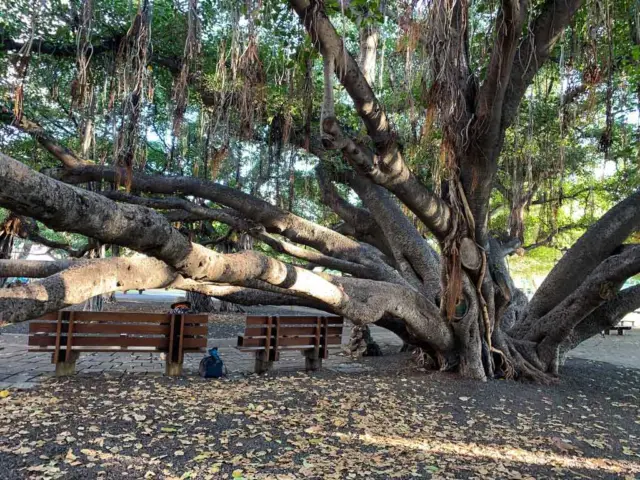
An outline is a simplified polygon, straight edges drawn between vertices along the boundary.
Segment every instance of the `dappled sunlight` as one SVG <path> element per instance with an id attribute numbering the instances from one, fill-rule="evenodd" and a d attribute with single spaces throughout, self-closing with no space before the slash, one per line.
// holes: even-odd
<path id="1" fill-rule="evenodd" d="M 574 456 L 566 456 L 547 451 L 533 451 L 510 446 L 447 441 L 440 439 L 412 439 L 400 437 L 375 435 L 368 433 L 364 434 L 333 432 L 313 431 L 314 434 L 332 436 L 348 441 L 360 442 L 369 445 L 415 450 L 438 455 L 468 457 L 499 462 L 507 460 L 513 462 L 525 463 L 531 465 L 537 465 L 566 468 L 585 468 L 612 473 L 640 473 L 640 463 L 631 461 L 616 460 L 601 458 L 589 458 Z"/>
<path id="2" fill-rule="evenodd" d="M 470 385 L 468 393 L 457 390 L 457 386 L 439 377 L 298 374 L 282 376 L 253 376 L 242 380 L 206 382 L 196 378 L 176 379 L 148 376 L 125 375 L 120 377 L 84 375 L 62 382 L 52 381 L 31 392 L 11 393 L 0 400 L 0 460 L 54 476 L 72 472 L 92 479 L 99 471 L 126 472 L 136 478 L 220 478 L 262 479 L 267 478 L 351 478 L 350 473 L 370 478 L 492 478 L 529 479 L 543 477 L 636 477 L 640 472 L 637 447 L 631 440 L 637 435 L 626 394 L 638 385 L 632 376 L 618 389 L 613 381 L 606 392 L 594 393 L 586 410 L 579 394 L 559 392 L 557 387 L 541 397 L 538 391 L 524 386 L 512 397 L 510 384 Z"/>

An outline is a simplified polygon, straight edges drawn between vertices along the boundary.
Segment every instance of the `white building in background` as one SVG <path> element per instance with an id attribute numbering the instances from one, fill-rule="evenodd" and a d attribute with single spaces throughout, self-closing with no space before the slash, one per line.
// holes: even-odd
<path id="1" fill-rule="evenodd" d="M 57 260 L 49 253 L 51 249 L 42 245 L 36 244 L 31 244 L 29 252 L 25 258 L 27 260 L 49 261 L 53 261 Z"/>

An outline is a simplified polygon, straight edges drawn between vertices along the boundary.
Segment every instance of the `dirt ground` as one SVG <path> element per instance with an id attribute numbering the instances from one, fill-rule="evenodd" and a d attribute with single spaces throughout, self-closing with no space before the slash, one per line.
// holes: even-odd
<path id="1" fill-rule="evenodd" d="M 566 364 L 559 385 L 545 386 L 499 381 L 483 383 L 464 381 L 444 373 L 426 373 L 415 368 L 386 368 L 367 373 L 339 374 L 326 370 L 310 376 L 304 373 L 208 381 L 196 377 L 177 379 L 129 375 L 118 381 L 106 375 L 80 376 L 70 379 L 52 379 L 32 390 L 12 393 L 0 400 L 0 479 L 45 478 L 176 478 L 230 479 L 411 478 L 618 478 L 631 479 L 640 476 L 640 371 L 577 359 Z"/>

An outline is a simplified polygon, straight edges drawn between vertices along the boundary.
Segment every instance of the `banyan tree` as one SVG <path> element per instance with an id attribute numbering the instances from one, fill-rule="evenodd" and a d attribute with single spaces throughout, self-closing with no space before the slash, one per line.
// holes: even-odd
<path id="1" fill-rule="evenodd" d="M 0 289 L 0 315 L 4 322 L 20 322 L 115 291 L 173 287 L 242 305 L 301 305 L 343 315 L 359 326 L 375 324 L 390 330 L 430 360 L 432 366 L 479 380 L 500 377 L 552 382 L 566 352 L 640 306 L 640 287 L 620 289 L 626 280 L 640 272 L 640 246 L 633 243 L 640 228 L 640 193 L 631 181 L 614 193 L 609 211 L 593 215 L 577 241 L 562 256 L 530 301 L 513 283 L 505 259 L 523 245 L 526 209 L 537 201 L 546 203 L 552 220 L 567 193 L 576 156 L 567 147 L 577 109 L 603 105 L 598 151 L 608 159 L 615 157 L 617 85 L 633 93 L 637 86 L 625 70 L 635 59 L 615 54 L 613 35 L 636 36 L 638 15 L 614 29 L 612 18 L 626 18 L 634 2 L 582 2 L 578 0 L 419 1 L 295 0 L 180 0 L 29 2 L 20 0 L 5 6 L 0 26 L 1 102 L 0 206 L 8 211 L 15 234 L 34 239 L 44 228 L 86 239 L 88 247 L 55 244 L 71 254 L 56 262 L 0 259 L 0 277 L 39 277 L 27 285 Z M 500 233 L 491 228 L 490 216 L 498 195 L 508 207 L 510 224 Z M 231 235 L 253 238 L 253 248 L 225 254 L 215 247 Z M 534 101 L 556 105 L 546 120 L 534 119 Z M 558 148 L 540 147 L 547 132 L 555 131 Z M 98 247 L 107 253 L 99 258 L 84 253 Z M 625 171 L 630 179 L 637 168 L 631 162 Z"/>

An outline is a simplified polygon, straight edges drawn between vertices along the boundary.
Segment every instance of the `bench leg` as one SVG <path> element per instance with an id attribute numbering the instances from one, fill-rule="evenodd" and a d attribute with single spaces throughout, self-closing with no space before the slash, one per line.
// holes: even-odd
<path id="1" fill-rule="evenodd" d="M 307 371 L 316 371 L 322 368 L 322 358 L 313 350 L 309 350 L 304 352 L 305 360 L 305 367 Z"/>
<path id="2" fill-rule="evenodd" d="M 175 363 L 171 362 L 167 359 L 166 363 L 165 364 L 165 375 L 168 376 L 182 376 L 183 374 L 183 364 L 181 363 Z"/>
<path id="3" fill-rule="evenodd" d="M 76 361 L 79 355 L 77 352 L 68 352 L 65 350 L 61 350 L 60 353 L 59 360 L 56 364 L 55 375 L 56 377 L 60 377 L 74 375 L 76 372 Z"/>
<path id="4" fill-rule="evenodd" d="M 268 352 L 265 350 L 256 352 L 254 371 L 258 374 L 264 373 L 271 370 L 273 362 L 268 359 Z"/>
<path id="5" fill-rule="evenodd" d="M 621 328 L 618 328 L 618 335 L 621 336 L 623 335 L 623 330 L 625 329 Z"/>

